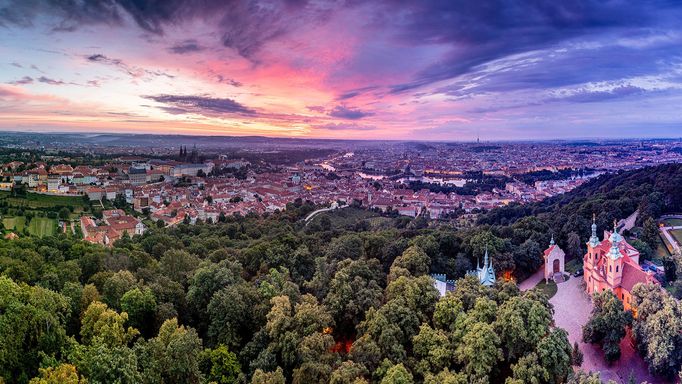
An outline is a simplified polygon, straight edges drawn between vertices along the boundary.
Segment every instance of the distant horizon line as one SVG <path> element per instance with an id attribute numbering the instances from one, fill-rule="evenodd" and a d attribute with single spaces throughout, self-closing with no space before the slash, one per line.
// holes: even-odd
<path id="1" fill-rule="evenodd" d="M 249 138 L 256 139 L 285 140 L 343 142 L 394 142 L 398 143 L 405 142 L 444 143 L 461 143 L 465 144 L 478 143 L 522 143 L 545 142 L 555 141 L 562 142 L 583 142 L 598 141 L 607 142 L 640 141 L 673 141 L 677 140 L 682 141 L 682 136 L 673 136 L 667 137 L 655 136 L 623 137 L 619 138 L 603 136 L 565 138 L 534 138 L 512 139 L 435 139 L 431 140 L 427 139 L 369 139 L 335 138 L 297 137 L 254 135 L 222 135 L 179 133 L 157 133 L 143 132 L 139 133 L 104 131 L 93 132 L 73 131 L 21 131 L 9 129 L 0 129 L 0 132 L 10 134 L 33 135 L 73 135 L 104 136 L 108 135 L 121 136 L 195 137 L 198 138 L 232 138 L 245 139 Z"/>

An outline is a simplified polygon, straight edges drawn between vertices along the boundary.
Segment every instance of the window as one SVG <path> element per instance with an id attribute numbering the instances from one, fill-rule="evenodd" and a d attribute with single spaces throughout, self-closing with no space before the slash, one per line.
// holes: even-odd
<path id="1" fill-rule="evenodd" d="M 616 268 L 616 272 L 619 272 L 619 267 L 617 264 Z"/>
<path id="2" fill-rule="evenodd" d="M 612 265 L 609 265 L 609 272 L 612 272 Z"/>

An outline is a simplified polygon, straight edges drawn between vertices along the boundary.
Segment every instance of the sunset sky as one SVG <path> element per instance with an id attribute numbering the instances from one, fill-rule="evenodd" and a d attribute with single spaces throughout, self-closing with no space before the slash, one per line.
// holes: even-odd
<path id="1" fill-rule="evenodd" d="M 348 1 L 94 0 L 0 0 L 0 130 L 207 134 L 212 135 L 250 135 L 327 138 L 449 140 L 537 139 L 602 137 L 682 137 L 682 7 L 672 2 L 586 1 Z"/>

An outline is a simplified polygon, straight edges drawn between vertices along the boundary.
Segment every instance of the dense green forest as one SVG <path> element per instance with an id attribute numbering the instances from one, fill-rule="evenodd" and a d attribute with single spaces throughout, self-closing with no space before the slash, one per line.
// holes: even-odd
<path id="1" fill-rule="evenodd" d="M 514 204 L 491 211 L 479 219 L 479 224 L 498 225 L 508 225 L 529 216 L 536 216 L 549 225 L 555 232 L 566 235 L 572 231 L 577 231 L 585 241 L 589 236 L 589 228 L 593 213 L 597 214 L 597 224 L 602 228 L 610 227 L 613 220 L 625 218 L 637 209 L 640 209 L 639 222 L 643 222 L 648 218 L 656 219 L 663 213 L 678 213 L 682 211 L 682 164 L 667 164 L 655 167 L 648 167 L 633 171 L 621 171 L 616 174 L 603 175 L 590 181 L 571 192 L 535 203 L 523 205 Z"/>
<path id="2" fill-rule="evenodd" d="M 305 227 L 300 220 L 313 206 L 299 201 L 284 212 L 265 216 L 227 217 L 215 224 L 150 229 L 145 235 L 119 240 L 111 249 L 62 237 L 26 237 L 0 241 L 0 375 L 8 383 L 88 383 L 499 383 L 525 383 L 594 382 L 586 375 L 572 376 L 572 351 L 565 332 L 552 326 L 552 306 L 540 291 L 519 292 L 514 282 L 501 278 L 493 288 L 484 287 L 471 277 L 462 278 L 488 248 L 499 276 L 512 276 L 520 280 L 542 265 L 541 255 L 553 232 L 559 238 L 570 256 L 579 257 L 593 211 L 598 213 L 602 226 L 613 217 L 623 217 L 638 207 L 651 216 L 680 207 L 680 166 L 661 167 L 601 177 L 564 196 L 526 207 L 510 207 L 486 213 L 477 227 L 459 230 L 420 218 L 359 219 L 339 226 L 331 214 Z M 445 273 L 458 280 L 455 292 L 440 300 L 428 273 Z M 637 324 L 638 335 L 651 339 L 653 324 Z M 661 367 L 671 362 L 656 356 Z"/>

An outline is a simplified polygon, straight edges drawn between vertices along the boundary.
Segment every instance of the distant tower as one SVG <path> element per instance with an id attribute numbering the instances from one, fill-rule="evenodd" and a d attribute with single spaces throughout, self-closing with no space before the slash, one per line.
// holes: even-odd
<path id="1" fill-rule="evenodd" d="M 191 155 L 191 159 L 190 159 L 192 163 L 197 163 L 198 161 L 198 153 L 197 148 L 195 143 L 193 146 L 192 154 Z"/>

